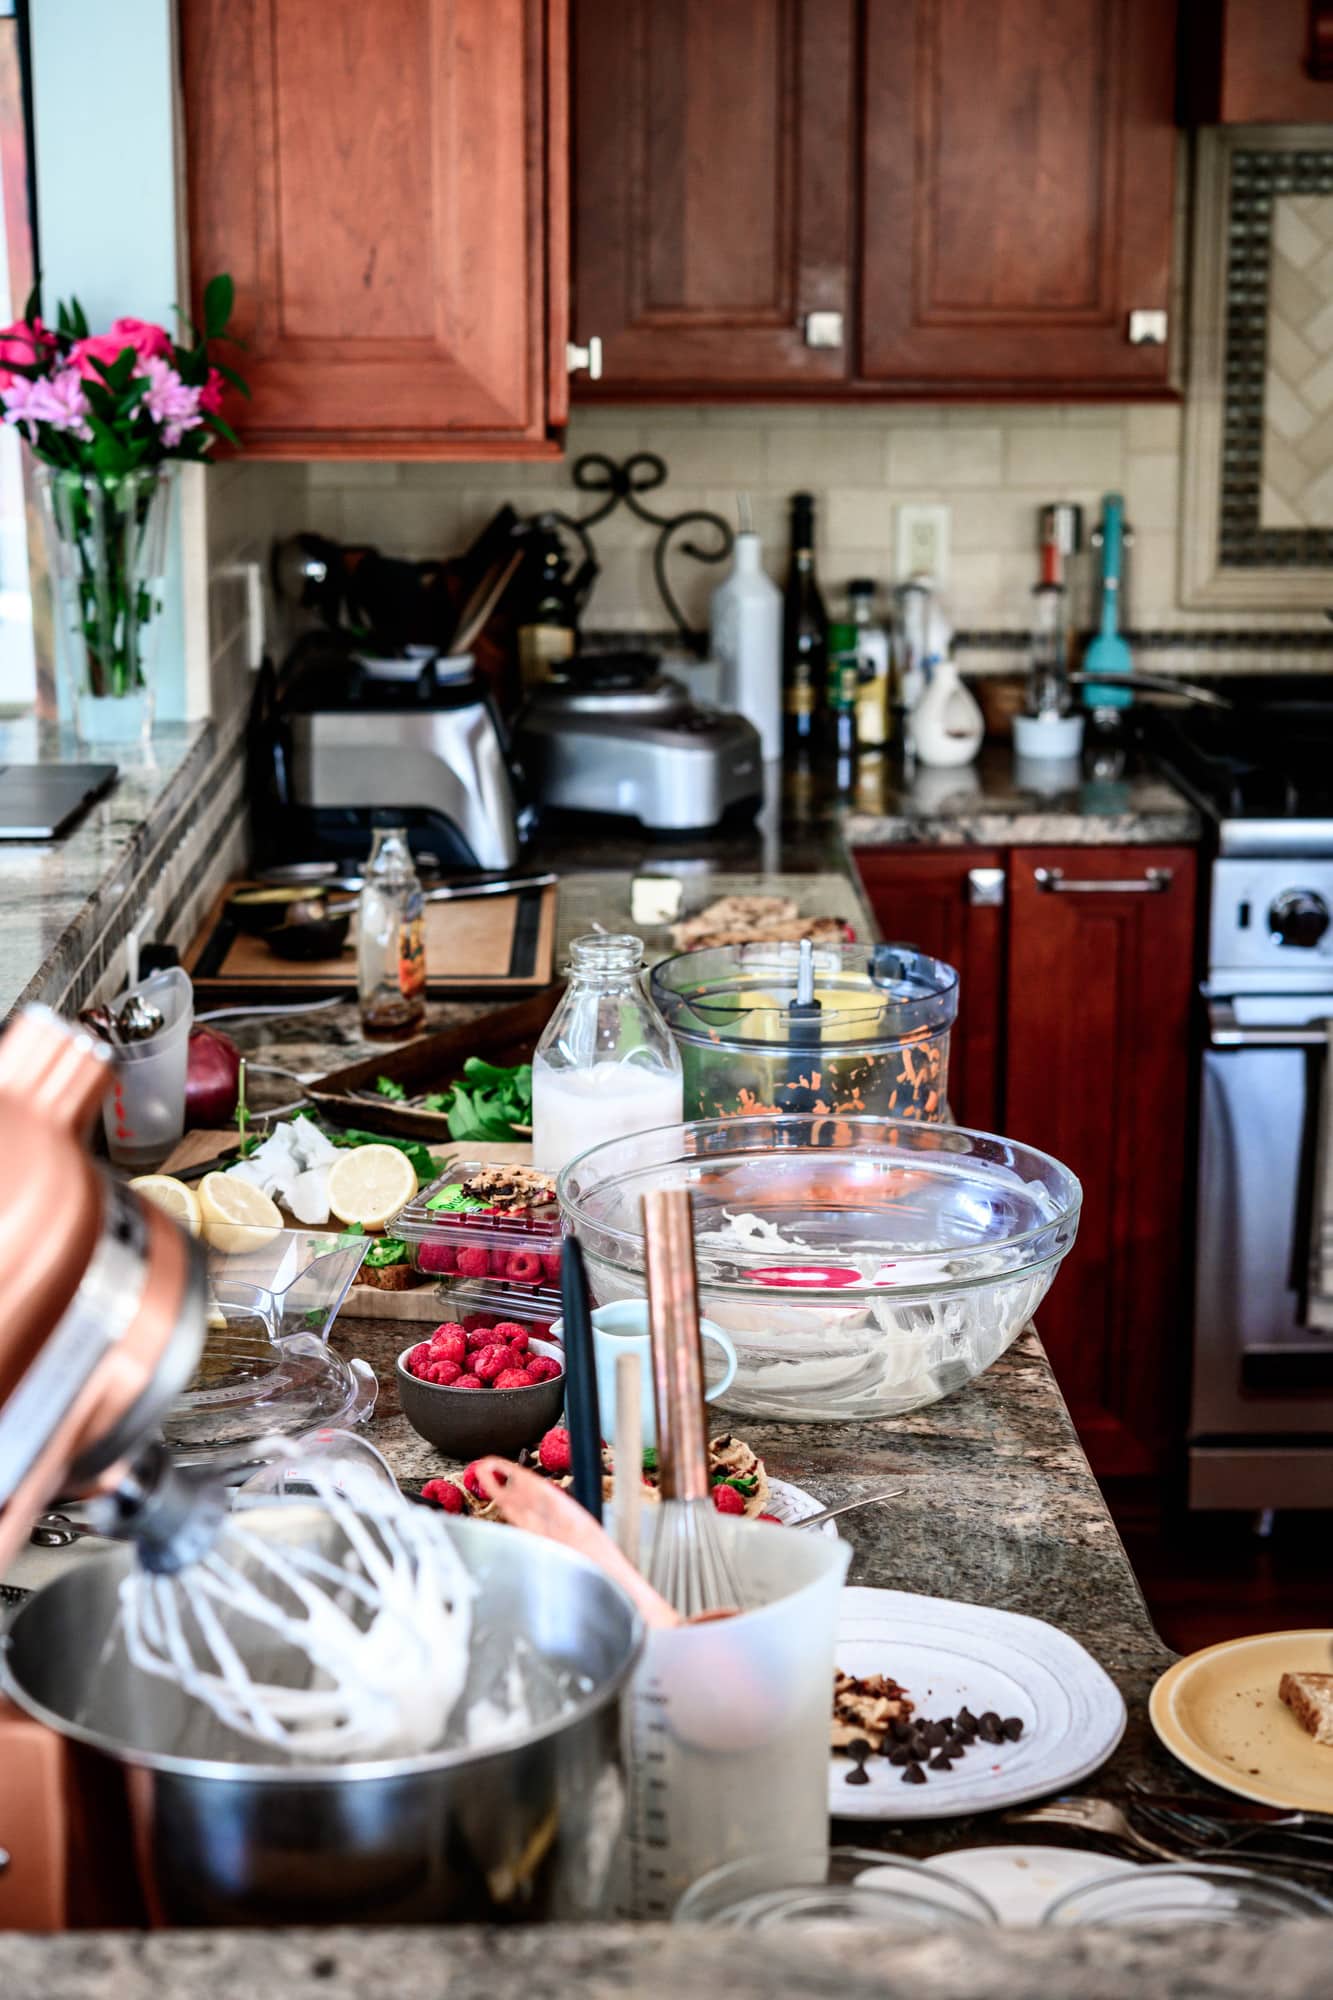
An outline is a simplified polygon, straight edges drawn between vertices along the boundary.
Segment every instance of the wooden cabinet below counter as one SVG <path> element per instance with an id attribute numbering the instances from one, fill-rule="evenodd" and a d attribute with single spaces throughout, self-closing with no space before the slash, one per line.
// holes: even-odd
<path id="1" fill-rule="evenodd" d="M 1160 1492 L 1181 1441 L 1187 1369 L 1188 1259 L 1185 1243 L 1192 1161 L 1189 1134 L 1196 861 L 1190 847 L 1080 847 L 995 850 L 968 847 L 861 850 L 855 858 L 881 933 L 946 958 L 960 970 L 960 1008 L 951 1051 L 950 1096 L 956 1121 L 999 1131 L 1051 1153 L 1079 1177 L 1085 1193 L 1078 1238 L 1038 1316 L 1040 1331 L 1094 1469 L 1102 1479 Z"/>
<path id="2" fill-rule="evenodd" d="M 568 220 L 566 0 L 210 0 L 179 0 L 193 296 L 215 272 L 229 271 L 236 283 L 236 328 L 248 344 L 238 360 L 253 399 L 232 412 L 249 456 L 276 458 L 511 458 L 556 456 L 551 430 L 565 420 Z"/>

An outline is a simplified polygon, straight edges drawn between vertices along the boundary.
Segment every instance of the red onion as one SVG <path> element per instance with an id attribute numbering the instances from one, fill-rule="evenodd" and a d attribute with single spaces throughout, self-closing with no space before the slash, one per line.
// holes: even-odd
<path id="1" fill-rule="evenodd" d="M 185 1123 L 187 1128 L 221 1128 L 233 1123 L 237 1104 L 240 1055 L 236 1045 L 227 1037 L 209 1026 L 196 1026 L 190 1031 L 187 1066 Z"/>

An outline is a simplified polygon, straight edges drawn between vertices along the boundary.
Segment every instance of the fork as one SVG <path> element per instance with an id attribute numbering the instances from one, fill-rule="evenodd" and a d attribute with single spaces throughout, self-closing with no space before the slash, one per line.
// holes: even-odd
<path id="1" fill-rule="evenodd" d="M 1185 1810 L 1136 1800 L 1131 1808 L 1135 1816 L 1155 1832 L 1179 1840 L 1193 1850 L 1225 1851 L 1268 1836 L 1328 1851 L 1323 1865 L 1333 1866 L 1333 1832 L 1322 1817 L 1296 1812 L 1262 1821 L 1223 1821 Z"/>
<path id="2" fill-rule="evenodd" d="M 1109 1800 L 1083 1795 L 1069 1795 L 1032 1809 L 1009 1811 L 1002 1816 L 1003 1823 L 1016 1826 L 1057 1826 L 1082 1833 L 1099 1835 L 1160 1861 L 1176 1862 L 1181 1858 L 1180 1849 L 1166 1847 L 1137 1832 L 1120 1806 Z"/>

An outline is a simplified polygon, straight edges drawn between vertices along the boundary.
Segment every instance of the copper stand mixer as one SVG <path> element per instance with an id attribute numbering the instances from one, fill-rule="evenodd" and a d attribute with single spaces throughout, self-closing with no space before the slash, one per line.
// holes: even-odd
<path id="1" fill-rule="evenodd" d="M 111 1082 L 109 1050 L 40 1007 L 22 1013 L 0 1040 L 0 1573 L 22 1547 L 38 1514 L 61 1494 L 114 1493 L 127 1519 L 158 1509 L 178 1523 L 191 1498 L 163 1451 L 148 1443 L 163 1414 L 194 1373 L 204 1339 L 206 1294 L 202 1253 L 175 1223 L 94 1164 L 87 1151 L 87 1133 Z M 12 1858 L 0 1872 L 0 1927 L 51 1928 L 70 1922 L 78 1856 L 97 1802 L 71 1797 L 65 1741 L 0 1700 L 0 1847 Z"/>

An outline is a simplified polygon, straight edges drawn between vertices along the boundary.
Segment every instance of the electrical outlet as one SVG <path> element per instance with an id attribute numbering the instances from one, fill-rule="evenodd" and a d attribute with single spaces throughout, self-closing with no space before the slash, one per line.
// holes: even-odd
<path id="1" fill-rule="evenodd" d="M 928 576 L 937 588 L 947 583 L 949 557 L 950 508 L 942 503 L 902 504 L 897 511 L 897 580 L 901 583 L 915 576 Z"/>

